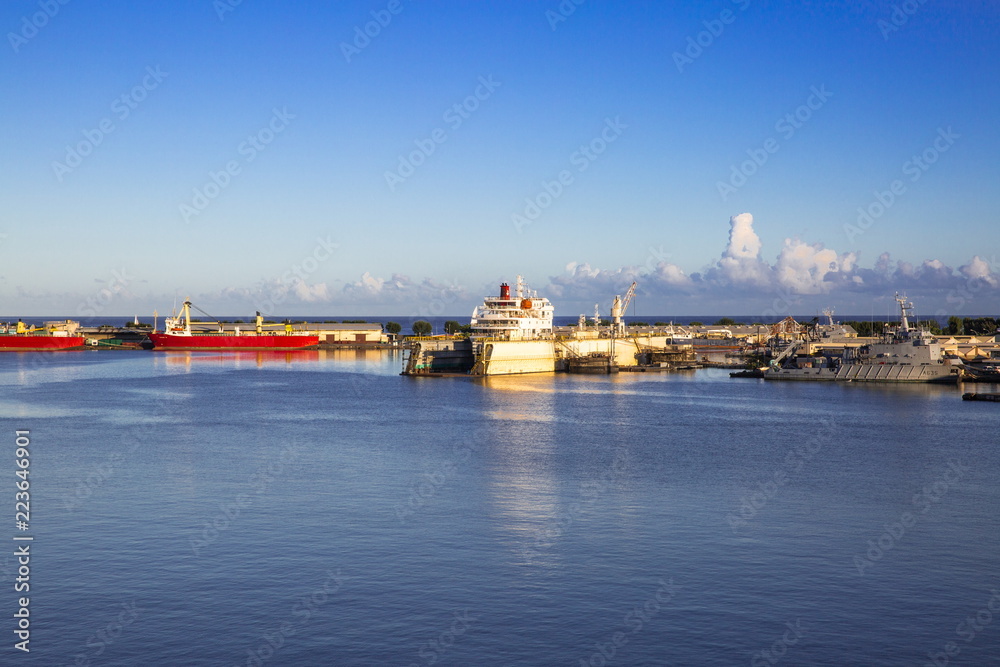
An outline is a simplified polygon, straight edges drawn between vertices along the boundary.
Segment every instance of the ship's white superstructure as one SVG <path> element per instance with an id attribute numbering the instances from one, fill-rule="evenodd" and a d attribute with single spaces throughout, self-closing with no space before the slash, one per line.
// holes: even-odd
<path id="1" fill-rule="evenodd" d="M 472 336 L 513 340 L 529 340 L 550 338 L 552 334 L 554 308 L 547 298 L 539 297 L 536 292 L 529 292 L 520 274 L 516 279 L 515 294 L 511 294 L 510 286 L 506 283 L 500 284 L 500 296 L 487 296 L 483 304 L 474 309 L 471 319 Z"/>

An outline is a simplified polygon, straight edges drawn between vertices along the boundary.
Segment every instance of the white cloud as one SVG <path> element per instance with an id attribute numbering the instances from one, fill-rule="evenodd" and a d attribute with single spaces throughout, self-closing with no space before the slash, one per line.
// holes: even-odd
<path id="1" fill-rule="evenodd" d="M 1000 284 L 1000 276 L 993 268 L 997 262 L 990 263 L 976 255 L 972 259 L 969 263 L 960 267 L 959 272 L 969 280 L 984 285 L 995 288 Z"/>
<path id="2" fill-rule="evenodd" d="M 753 216 L 749 213 L 742 213 L 730 219 L 729 243 L 717 265 L 717 275 L 733 286 L 769 287 L 773 279 L 773 269 L 760 258 L 762 243 L 753 228 Z"/>
<path id="3" fill-rule="evenodd" d="M 693 285 L 693 281 L 679 266 L 664 261 L 654 262 L 655 257 L 651 255 L 651 259 L 644 266 L 629 266 L 611 270 L 604 270 L 591 267 L 588 263 L 572 262 L 566 265 L 564 274 L 550 278 L 550 287 L 545 291 L 556 298 L 583 299 L 603 299 L 608 295 L 623 294 L 634 280 L 638 282 L 642 291 L 658 291 L 662 292 L 683 291 Z"/>
<path id="4" fill-rule="evenodd" d="M 890 295 L 896 290 L 942 297 L 950 290 L 976 289 L 978 294 L 986 296 L 984 287 L 1000 293 L 1000 279 L 996 262 L 989 262 L 978 256 L 956 270 L 937 259 L 929 259 L 917 264 L 893 260 L 888 252 L 880 254 L 872 268 L 861 268 L 857 253 L 850 252 L 842 254 L 819 243 L 811 244 L 801 240 L 786 238 L 773 264 L 764 259 L 762 242 L 754 228 L 752 214 L 742 213 L 731 218 L 728 242 L 718 261 L 700 273 L 688 274 L 677 265 L 663 261 L 645 266 L 628 266 L 615 269 L 598 269 L 585 262 L 571 262 L 562 274 L 552 278 L 548 293 L 557 298 L 580 300 L 607 300 L 608 295 L 622 292 L 636 279 L 645 295 L 676 302 L 680 297 L 694 297 L 688 304 L 747 303 L 746 299 L 758 298 L 762 303 L 771 303 L 776 297 L 787 301 L 788 297 L 830 295 L 837 299 L 848 298 L 850 294 L 868 294 L 875 297 Z"/>
<path id="5" fill-rule="evenodd" d="M 429 278 L 417 283 L 404 274 L 394 274 L 388 279 L 377 277 L 366 271 L 359 280 L 347 283 L 337 296 L 336 301 L 364 305 L 404 304 L 411 306 L 434 301 L 455 302 L 466 294 L 465 288 L 456 284 L 439 283 Z"/>
<path id="6" fill-rule="evenodd" d="M 783 248 L 778 257 L 775 267 L 775 276 L 778 284 L 795 294 L 821 294 L 830 292 L 837 285 L 853 278 L 852 274 L 857 258 L 853 252 L 842 255 L 831 249 L 827 249 L 821 244 L 808 244 L 796 239 L 785 239 Z"/>

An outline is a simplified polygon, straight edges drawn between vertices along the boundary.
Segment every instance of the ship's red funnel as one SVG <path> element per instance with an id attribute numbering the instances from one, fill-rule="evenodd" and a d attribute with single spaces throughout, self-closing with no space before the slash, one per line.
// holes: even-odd
<path id="1" fill-rule="evenodd" d="M 500 287 L 500 299 L 510 299 L 510 289 L 508 283 L 502 283 Z"/>

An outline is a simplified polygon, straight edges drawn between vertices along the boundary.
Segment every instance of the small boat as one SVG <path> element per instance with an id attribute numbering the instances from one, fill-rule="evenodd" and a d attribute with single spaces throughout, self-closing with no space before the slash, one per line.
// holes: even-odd
<path id="1" fill-rule="evenodd" d="M 964 401 L 975 401 L 996 402 L 1000 402 L 1000 394 L 992 393 L 964 393 L 962 397 Z"/>
<path id="2" fill-rule="evenodd" d="M 745 369 L 740 371 L 730 372 L 730 378 L 764 378 L 765 371 L 762 369 Z"/>

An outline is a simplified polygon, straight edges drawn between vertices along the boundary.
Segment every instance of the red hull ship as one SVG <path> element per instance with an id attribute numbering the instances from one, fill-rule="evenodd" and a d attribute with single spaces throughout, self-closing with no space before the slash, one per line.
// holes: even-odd
<path id="1" fill-rule="evenodd" d="M 319 335 L 294 333 L 287 327 L 285 333 L 265 333 L 262 329 L 262 317 L 257 313 L 256 331 L 229 333 L 200 333 L 191 331 L 190 311 L 191 301 L 184 301 L 181 317 L 167 318 L 165 325 L 165 332 L 148 334 L 155 350 L 288 350 L 308 348 L 319 344 Z"/>
<path id="2" fill-rule="evenodd" d="M 85 338 L 81 336 L 66 336 L 62 337 L 43 335 L 0 335 L 0 351 L 26 351 L 49 350 L 60 350 L 85 347 Z"/>
<path id="3" fill-rule="evenodd" d="M 86 341 L 84 336 L 68 335 L 76 330 L 79 324 L 68 320 L 64 323 L 45 323 L 51 326 L 46 333 L 33 333 L 37 331 L 46 331 L 46 328 L 39 329 L 34 327 L 28 328 L 19 320 L 15 332 L 11 332 L 8 325 L 6 331 L 0 334 L 0 351 L 24 351 L 61 350 L 77 348 L 84 348 Z"/>
<path id="4" fill-rule="evenodd" d="M 237 350 L 254 349 L 275 350 L 298 349 L 319 345 L 319 335 L 287 334 L 261 334 L 251 333 L 229 334 L 186 334 L 154 333 L 149 335 L 155 350 Z"/>

